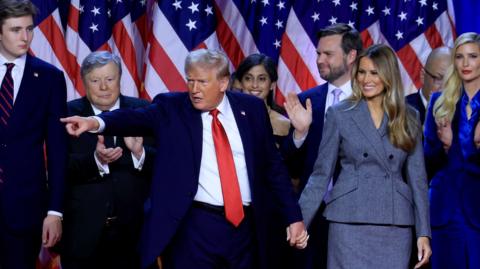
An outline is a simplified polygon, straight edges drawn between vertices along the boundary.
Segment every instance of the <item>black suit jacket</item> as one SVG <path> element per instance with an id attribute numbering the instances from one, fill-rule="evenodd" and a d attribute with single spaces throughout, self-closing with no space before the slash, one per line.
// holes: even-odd
<path id="1" fill-rule="evenodd" d="M 417 92 L 406 96 L 406 102 L 410 105 L 414 107 L 419 113 L 420 115 L 420 119 L 423 126 L 425 120 L 426 108 L 423 103 L 422 100 L 420 93 L 420 91 Z"/>
<path id="2" fill-rule="evenodd" d="M 91 255 L 99 239 L 107 217 L 112 214 L 118 217 L 116 224 L 125 240 L 124 242 L 136 245 L 143 218 L 143 203 L 146 197 L 152 170 L 154 149 L 148 146 L 148 138 L 144 141 L 146 156 L 143 168 L 140 172 L 134 168 L 131 153 L 125 145 L 122 137 L 117 137 L 116 146 L 122 147 L 123 151 L 122 157 L 108 166 L 111 174 L 100 176 L 94 157 L 97 140 L 97 134 L 85 133 L 78 138 L 70 137 L 69 144 L 68 181 L 65 213 L 64 218 L 64 233 L 62 243 L 62 252 L 73 257 L 85 257 Z M 69 115 L 90 116 L 95 115 L 87 97 L 68 102 Z M 147 101 L 135 98 L 120 96 L 120 108 L 136 108 L 148 105 Z"/>

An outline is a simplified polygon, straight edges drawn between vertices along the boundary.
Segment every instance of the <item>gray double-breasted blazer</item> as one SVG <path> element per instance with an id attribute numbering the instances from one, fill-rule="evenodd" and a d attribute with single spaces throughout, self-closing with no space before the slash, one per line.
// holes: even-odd
<path id="1" fill-rule="evenodd" d="M 330 194 L 324 214 L 329 221 L 348 223 L 377 224 L 384 225 L 415 225 L 417 236 L 431 236 L 428 209 L 428 191 L 422 144 L 421 132 L 418 133 L 415 149 L 409 153 L 393 146 L 389 140 L 387 125 L 388 119 L 385 113 L 380 128 L 376 129 L 365 100 L 361 100 L 356 106 L 352 101 L 346 100 L 328 109 L 318 156 L 311 175 L 299 201 L 305 222 L 309 226 L 314 215 L 318 209 L 327 190 L 328 183 L 334 172 L 338 157 L 341 166 L 340 173 Z M 415 113 L 415 110 L 409 108 L 407 113 Z"/>

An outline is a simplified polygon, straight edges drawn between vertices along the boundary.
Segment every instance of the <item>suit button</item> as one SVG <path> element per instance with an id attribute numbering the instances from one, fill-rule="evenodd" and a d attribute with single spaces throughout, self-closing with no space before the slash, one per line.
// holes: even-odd
<path id="1" fill-rule="evenodd" d="M 368 157 L 368 153 L 364 152 L 366 153 L 363 153 L 363 157 L 367 158 Z"/>
<path id="2" fill-rule="evenodd" d="M 391 154 L 389 156 L 390 161 L 391 160 L 395 157 Z"/>

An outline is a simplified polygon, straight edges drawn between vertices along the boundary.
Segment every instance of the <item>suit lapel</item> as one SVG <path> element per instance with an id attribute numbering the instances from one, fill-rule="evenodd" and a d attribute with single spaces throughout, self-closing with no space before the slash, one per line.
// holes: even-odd
<path id="1" fill-rule="evenodd" d="M 227 92 L 225 97 L 227 97 L 234 115 L 235 120 L 238 128 L 242 143 L 243 147 L 245 160 L 248 172 L 249 179 L 253 178 L 253 145 L 251 135 L 249 131 L 252 128 L 249 128 L 248 119 L 247 109 L 245 108 L 244 104 L 238 101 L 234 94 Z M 259 114 L 255 116 L 260 116 Z"/>
<path id="2" fill-rule="evenodd" d="M 318 122 L 323 129 L 323 125 L 325 117 L 325 110 L 326 102 L 328 91 L 328 83 L 326 83 L 321 86 L 320 87 L 315 93 L 316 98 L 312 95 L 312 106 L 315 108 L 313 113 L 317 114 L 312 116 L 313 119 L 317 119 L 321 122 Z M 315 99 L 319 98 L 318 99 L 318 100 L 315 105 Z"/>
<path id="3" fill-rule="evenodd" d="M 20 85 L 18 93 L 14 103 L 13 109 L 9 124 L 14 125 L 15 122 L 19 122 L 21 125 L 23 120 L 21 118 L 28 115 L 28 111 L 34 110 L 36 106 L 36 100 L 37 102 L 35 91 L 39 91 L 42 89 L 39 85 L 39 79 L 40 73 L 35 67 L 32 63 L 33 59 L 28 54 L 25 64 L 24 73 Z"/>
<path id="4" fill-rule="evenodd" d="M 362 99 L 352 111 L 352 118 L 358 128 L 373 148 L 378 160 L 383 164 L 385 168 L 389 170 L 389 166 L 386 162 L 386 154 L 383 145 L 382 137 L 387 134 L 387 119 L 385 115 L 382 121 L 381 127 L 377 130 L 374 125 L 370 115 L 366 102 Z"/>
<path id="5" fill-rule="evenodd" d="M 82 97 L 83 108 L 81 114 L 83 116 L 93 116 L 94 114 L 93 108 L 92 107 L 90 103 L 86 97 Z"/>
<path id="6" fill-rule="evenodd" d="M 203 130 L 203 126 L 201 116 L 201 112 L 193 107 L 190 100 L 186 94 L 186 97 L 183 105 L 185 109 L 179 109 L 183 115 L 184 123 L 188 128 L 192 143 L 192 149 L 195 165 L 195 171 L 198 176 L 199 174 L 202 152 Z"/>

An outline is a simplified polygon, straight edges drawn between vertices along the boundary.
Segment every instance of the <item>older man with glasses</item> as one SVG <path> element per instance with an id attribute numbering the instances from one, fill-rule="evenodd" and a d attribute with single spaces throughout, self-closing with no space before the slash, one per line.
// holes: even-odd
<path id="1" fill-rule="evenodd" d="M 425 65 L 421 72 L 421 78 L 423 83 L 423 87 L 417 92 L 409 95 L 406 98 L 407 103 L 413 106 L 419 111 L 422 124 L 424 123 L 425 117 L 425 113 L 430 97 L 433 92 L 439 91 L 442 85 L 443 78 L 448 68 L 451 64 L 451 49 L 448 47 L 440 47 L 432 50 L 428 57 Z"/>

